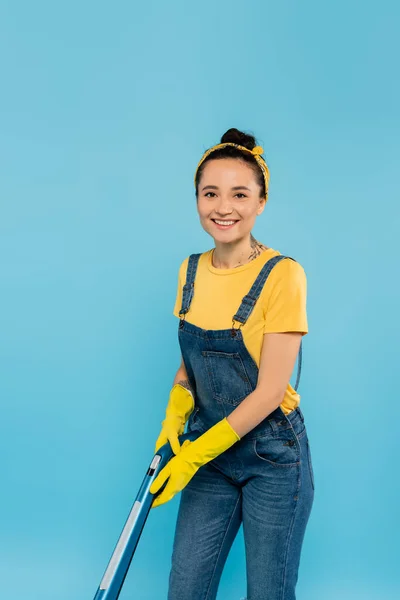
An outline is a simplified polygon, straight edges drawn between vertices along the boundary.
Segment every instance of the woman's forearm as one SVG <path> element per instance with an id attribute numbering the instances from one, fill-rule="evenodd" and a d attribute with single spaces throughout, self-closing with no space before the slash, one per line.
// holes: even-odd
<path id="1" fill-rule="evenodd" d="M 182 358 L 181 363 L 181 364 L 177 371 L 174 379 L 173 384 L 174 385 L 178 383 L 193 393 L 187 374 L 184 363 Z"/>
<path id="2" fill-rule="evenodd" d="M 190 390 L 191 390 L 190 384 L 188 379 L 187 374 L 180 369 L 178 369 L 178 370 L 173 381 L 173 385 L 174 385 L 178 383 L 184 387 Z"/>
<path id="3" fill-rule="evenodd" d="M 283 399 L 282 395 L 273 395 L 272 393 L 268 396 L 264 387 L 256 387 L 254 391 L 247 396 L 230 414 L 227 418 L 228 422 L 241 438 L 255 427 L 272 412 L 279 406 Z"/>

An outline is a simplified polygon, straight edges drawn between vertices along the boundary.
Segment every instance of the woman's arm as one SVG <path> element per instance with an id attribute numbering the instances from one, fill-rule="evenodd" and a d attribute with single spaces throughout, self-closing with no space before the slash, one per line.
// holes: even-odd
<path id="1" fill-rule="evenodd" d="M 178 383 L 193 393 L 192 389 L 190 385 L 188 377 L 182 355 L 181 357 L 181 363 L 177 371 L 174 379 L 173 384 L 174 385 Z"/>
<path id="2" fill-rule="evenodd" d="M 241 438 L 255 427 L 281 404 L 294 367 L 299 350 L 302 334 L 298 332 L 286 332 L 284 333 L 268 333 L 264 334 L 257 385 L 254 391 L 247 396 L 227 418 L 228 422 Z"/>

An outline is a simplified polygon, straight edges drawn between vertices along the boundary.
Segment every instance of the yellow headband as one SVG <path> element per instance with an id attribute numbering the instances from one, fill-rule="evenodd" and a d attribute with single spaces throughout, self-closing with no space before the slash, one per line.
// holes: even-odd
<path id="1" fill-rule="evenodd" d="M 265 195 L 267 202 L 268 196 L 268 190 L 270 175 L 268 167 L 261 155 L 264 151 L 261 146 L 256 146 L 251 150 L 241 145 L 231 142 L 227 142 L 218 144 L 212 147 L 205 152 L 197 166 L 195 173 L 194 180 L 196 186 L 196 178 L 197 172 L 199 168 L 206 158 L 214 151 L 218 149 L 227 147 L 228 146 L 232 146 L 242 151 L 244 151 L 253 155 L 262 172 L 264 177 L 266 194 Z"/>

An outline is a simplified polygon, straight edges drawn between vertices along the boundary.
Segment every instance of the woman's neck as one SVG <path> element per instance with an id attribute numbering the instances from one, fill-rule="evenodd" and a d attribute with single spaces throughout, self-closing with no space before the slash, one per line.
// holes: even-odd
<path id="1" fill-rule="evenodd" d="M 239 267 L 253 260 L 266 250 L 269 248 L 257 240 L 256 240 L 251 233 L 249 238 L 241 241 L 236 245 L 222 244 L 216 245 L 213 255 L 213 266 L 216 268 L 227 269 Z"/>

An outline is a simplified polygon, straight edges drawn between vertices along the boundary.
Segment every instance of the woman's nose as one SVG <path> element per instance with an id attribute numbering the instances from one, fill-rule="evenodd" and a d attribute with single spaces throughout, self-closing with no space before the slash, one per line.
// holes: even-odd
<path id="1" fill-rule="evenodd" d="M 232 204 L 230 200 L 228 199 L 225 200 L 221 198 L 215 207 L 216 212 L 220 213 L 221 214 L 231 214 L 233 211 Z"/>

